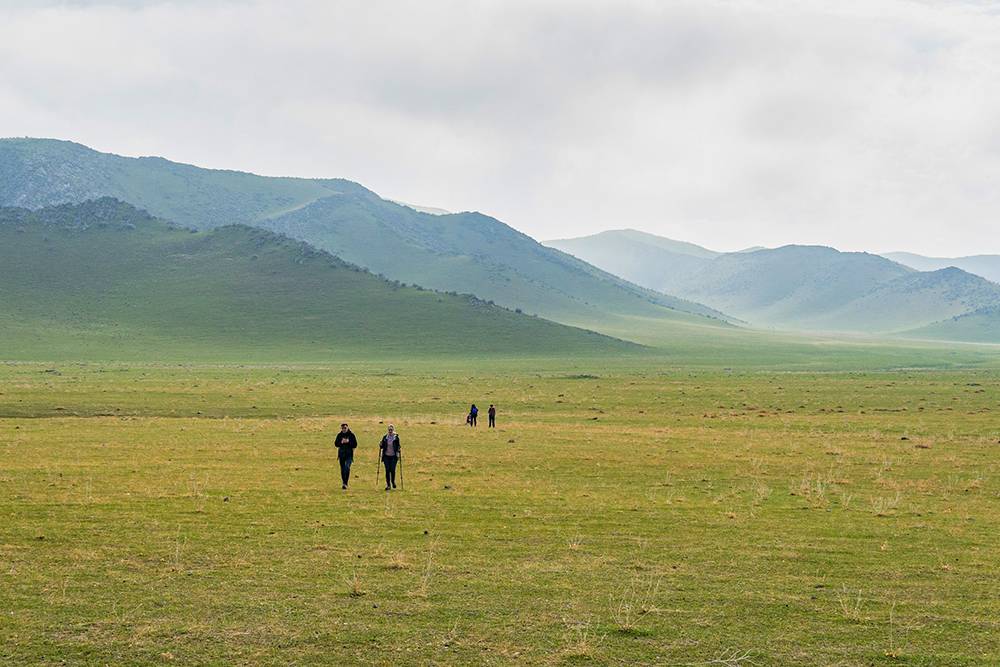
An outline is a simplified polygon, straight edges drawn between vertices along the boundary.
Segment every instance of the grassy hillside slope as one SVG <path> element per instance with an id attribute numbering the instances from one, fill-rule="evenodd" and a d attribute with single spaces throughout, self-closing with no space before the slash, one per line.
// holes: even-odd
<path id="1" fill-rule="evenodd" d="M 716 326 L 726 317 L 704 306 L 643 289 L 551 248 L 547 248 L 495 219 L 479 214 L 432 215 L 388 201 L 350 181 L 260 177 L 247 173 L 203 169 L 158 158 L 130 158 L 100 153 L 71 142 L 35 139 L 0 139 L 0 205 L 34 208 L 108 195 L 141 207 L 162 218 L 204 230 L 235 222 L 260 226 L 297 238 L 392 279 L 445 291 L 465 293 L 568 324 L 606 330 L 615 325 L 621 330 L 625 318 L 640 317 L 654 327 L 680 322 Z"/>
<path id="2" fill-rule="evenodd" d="M 916 338 L 1000 344 L 1000 306 L 993 306 L 978 309 L 943 321 L 937 322 L 905 332 L 906 336 Z"/>
<path id="3" fill-rule="evenodd" d="M 450 296 L 391 283 L 300 242 L 247 226 L 229 226 L 198 233 L 169 225 L 116 200 L 104 199 L 77 205 L 65 205 L 33 211 L 13 208 L 0 209 L 0 347 L 4 359 L 169 359 L 252 360 L 256 359 L 315 360 L 433 355 L 585 355 L 635 351 L 636 347 L 593 333 L 518 314 L 466 296 Z"/>
<path id="4" fill-rule="evenodd" d="M 812 327 L 824 327 L 845 330 L 894 332 L 926 324 L 929 318 L 953 318 L 981 308 L 1000 305 L 1000 286 L 956 268 L 952 267 L 931 272 L 915 272 L 878 285 L 864 296 L 822 316 L 813 318 L 809 323 Z"/>

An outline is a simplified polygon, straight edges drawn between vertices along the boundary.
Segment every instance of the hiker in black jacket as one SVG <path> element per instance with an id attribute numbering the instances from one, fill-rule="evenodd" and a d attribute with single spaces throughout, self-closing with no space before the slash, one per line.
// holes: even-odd
<path id="1" fill-rule="evenodd" d="M 340 465 L 342 480 L 342 489 L 347 489 L 354 452 L 357 446 L 357 440 L 355 434 L 348 429 L 348 424 L 342 423 L 340 433 L 337 434 L 335 441 L 338 451 L 338 458 Z"/>
<path id="2" fill-rule="evenodd" d="M 398 434 L 395 433 L 394 426 L 390 424 L 380 443 L 380 456 L 385 468 L 386 486 L 386 491 L 396 488 L 396 467 L 400 457 L 400 440 Z"/>

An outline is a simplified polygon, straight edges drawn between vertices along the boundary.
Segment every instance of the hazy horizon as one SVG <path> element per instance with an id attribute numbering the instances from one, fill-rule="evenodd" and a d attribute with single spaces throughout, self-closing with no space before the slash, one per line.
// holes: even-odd
<path id="1" fill-rule="evenodd" d="M 0 135 L 61 138 L 124 156 L 158 155 L 178 162 L 271 175 L 352 179 L 390 199 L 455 211 L 479 209 L 542 241 L 631 228 L 724 251 L 795 244 L 825 245 L 848 251 L 911 252 L 938 258 L 1000 253 L 995 221 L 1000 213 L 1000 77 L 1000 10 L 991 3 L 888 0 L 837 3 L 773 1 L 468 3 L 433 2 L 414 7 L 390 3 L 254 2 L 9 2 L 0 11 Z"/>

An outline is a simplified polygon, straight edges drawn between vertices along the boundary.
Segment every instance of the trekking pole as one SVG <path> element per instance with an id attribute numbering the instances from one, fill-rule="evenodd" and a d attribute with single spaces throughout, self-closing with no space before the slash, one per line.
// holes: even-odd
<path id="1" fill-rule="evenodd" d="M 377 466 L 377 473 L 376 482 L 377 482 L 376 486 L 378 487 L 380 479 L 380 474 L 382 459 L 382 451 L 380 448 L 379 455 Z"/>
<path id="2" fill-rule="evenodd" d="M 398 454 L 399 455 L 400 483 L 400 490 L 404 489 L 403 488 L 403 463 L 401 449 Z"/>

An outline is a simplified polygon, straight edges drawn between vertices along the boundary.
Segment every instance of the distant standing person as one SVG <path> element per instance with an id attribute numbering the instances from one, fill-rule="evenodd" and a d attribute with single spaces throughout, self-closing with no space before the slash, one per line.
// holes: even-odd
<path id="1" fill-rule="evenodd" d="M 385 468 L 386 486 L 386 491 L 396 488 L 396 469 L 400 454 L 400 440 L 394 429 L 394 426 L 390 424 L 386 433 L 381 440 L 380 447 L 381 458 Z"/>
<path id="2" fill-rule="evenodd" d="M 349 428 L 347 423 L 342 423 L 340 432 L 336 437 L 335 443 L 337 447 L 342 480 L 342 489 L 347 489 L 350 476 L 350 471 L 353 460 L 353 455 L 357 445 L 357 440 L 355 435 Z"/>
<path id="3" fill-rule="evenodd" d="M 468 421 L 469 425 L 474 427 L 477 426 L 477 420 L 478 410 L 477 406 L 473 403 L 470 409 Z"/>
<path id="4" fill-rule="evenodd" d="M 494 405 L 490 404 L 488 411 L 488 428 L 495 428 L 496 409 Z"/>

